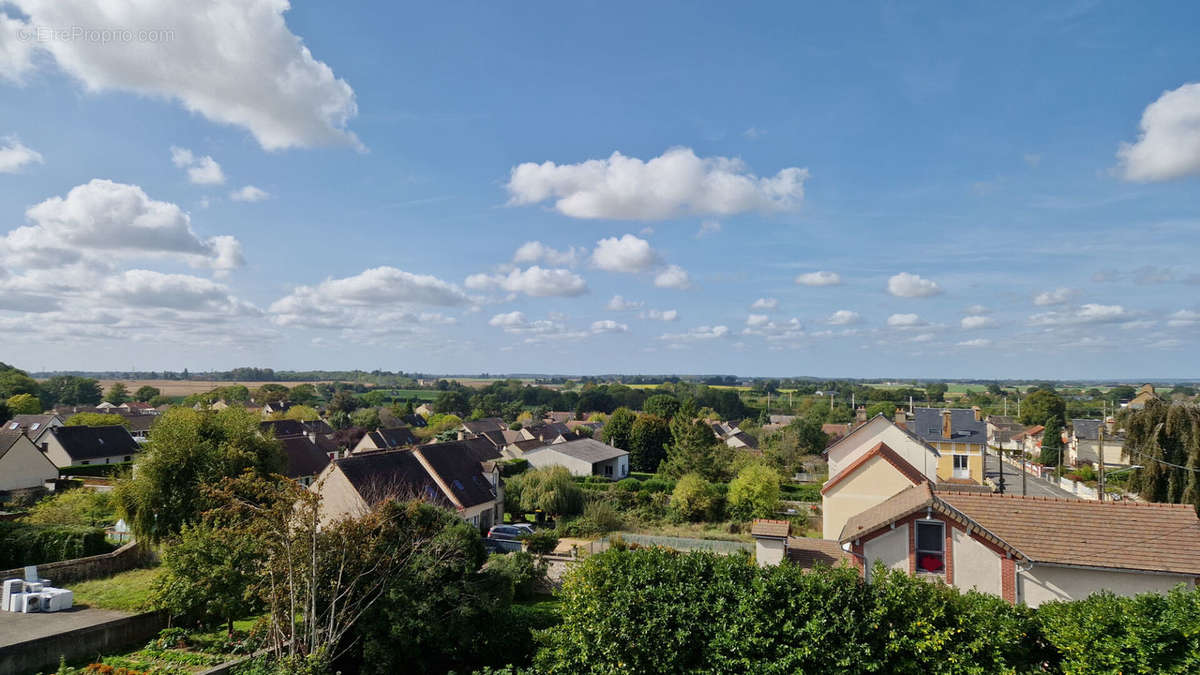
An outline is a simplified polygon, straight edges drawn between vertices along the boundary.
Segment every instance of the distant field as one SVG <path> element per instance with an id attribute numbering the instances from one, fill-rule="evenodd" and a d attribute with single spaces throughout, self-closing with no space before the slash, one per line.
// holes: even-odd
<path id="1" fill-rule="evenodd" d="M 425 401 L 432 401 L 436 399 L 440 392 L 435 390 L 407 389 L 379 389 L 383 392 L 388 393 L 398 399 L 417 399 Z"/>
<path id="2" fill-rule="evenodd" d="M 266 384 L 279 384 L 290 388 L 300 384 L 317 384 L 321 381 L 265 382 L 226 381 L 132 380 L 99 380 L 101 386 L 106 392 L 114 382 L 120 381 L 125 384 L 131 394 L 141 387 L 148 385 L 158 388 L 163 396 L 186 396 L 197 393 L 204 393 L 218 387 L 241 385 L 253 390 Z"/>

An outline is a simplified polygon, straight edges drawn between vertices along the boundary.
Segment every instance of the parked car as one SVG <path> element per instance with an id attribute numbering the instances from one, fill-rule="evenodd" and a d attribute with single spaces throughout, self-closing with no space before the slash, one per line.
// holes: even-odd
<path id="1" fill-rule="evenodd" d="M 489 529 L 487 537 L 491 539 L 501 539 L 516 540 L 526 535 L 533 533 L 533 527 L 527 524 L 509 524 L 507 525 L 496 525 Z"/>

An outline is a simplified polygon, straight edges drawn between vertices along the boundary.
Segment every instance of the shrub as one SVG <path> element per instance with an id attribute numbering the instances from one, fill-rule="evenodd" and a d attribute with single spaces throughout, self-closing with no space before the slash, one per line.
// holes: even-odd
<path id="1" fill-rule="evenodd" d="M 642 482 L 640 489 L 643 491 L 652 493 L 661 492 L 670 492 L 674 490 L 676 482 L 658 478 L 651 478 Z"/>
<path id="2" fill-rule="evenodd" d="M 534 597 L 536 584 L 546 576 L 546 563 L 539 563 L 531 553 L 520 551 L 506 554 L 494 554 L 490 556 L 487 565 L 487 569 L 492 570 L 511 584 L 514 600 L 526 600 Z"/>
<path id="3" fill-rule="evenodd" d="M 713 515 L 716 509 L 718 493 L 714 486 L 698 474 L 686 474 L 678 482 L 671 496 L 671 510 L 681 518 L 691 521 L 697 521 L 706 519 Z"/>
<path id="4" fill-rule="evenodd" d="M 635 478 L 630 477 L 621 480 L 616 483 L 616 487 L 622 490 L 633 491 L 637 491 L 642 487 L 642 482 Z"/>
<path id="5" fill-rule="evenodd" d="M 552 553 L 558 544 L 559 538 L 550 530 L 543 529 L 521 537 L 529 552 L 539 556 Z"/>
<path id="6" fill-rule="evenodd" d="M 70 525 L 90 527 L 105 527 L 114 523 L 116 519 L 114 504 L 110 493 L 87 490 L 69 490 L 54 495 L 42 500 L 33 506 L 25 519 L 27 523 L 39 525 Z"/>
<path id="7" fill-rule="evenodd" d="M 1083 481 L 1091 481 L 1096 479 L 1096 472 L 1090 464 L 1081 464 L 1074 472 L 1077 476 L 1076 480 Z"/>
<path id="8" fill-rule="evenodd" d="M 68 560 L 111 552 L 115 547 L 106 541 L 104 530 L 90 527 L 62 525 L 41 526 L 0 520 L 0 541 L 4 541 L 4 546 L 0 546 L 0 569 Z"/>
<path id="9" fill-rule="evenodd" d="M 606 502 L 593 502 L 586 505 L 584 509 L 583 519 L 589 522 L 595 534 L 602 534 L 621 529 L 623 525 L 621 516 L 612 505 Z"/>
<path id="10" fill-rule="evenodd" d="M 728 491 L 728 504 L 731 515 L 744 520 L 767 517 L 773 515 L 778 505 L 780 494 L 780 478 L 777 472 L 763 464 L 751 464 L 742 469 L 730 484 Z"/>

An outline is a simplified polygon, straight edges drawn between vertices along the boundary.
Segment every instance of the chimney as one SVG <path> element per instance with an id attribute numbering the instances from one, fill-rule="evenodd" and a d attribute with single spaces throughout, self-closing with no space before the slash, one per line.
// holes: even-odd
<path id="1" fill-rule="evenodd" d="M 867 422 L 867 414 L 865 406 L 858 406 L 856 410 L 856 421 L 860 424 Z"/>
<path id="2" fill-rule="evenodd" d="M 894 423 L 901 428 L 906 428 L 907 422 L 907 417 L 906 413 L 902 407 L 897 407 L 894 413 Z"/>
<path id="3" fill-rule="evenodd" d="M 952 422 L 951 424 L 952 411 L 948 409 L 941 410 L 942 420 L 942 436 L 944 439 L 948 439 L 952 438 Z"/>
<path id="4" fill-rule="evenodd" d="M 976 422 L 983 421 L 983 417 L 982 410 L 979 406 L 972 406 L 972 410 L 974 414 L 974 418 Z"/>
<path id="5" fill-rule="evenodd" d="M 1115 418 L 1116 417 L 1110 416 L 1105 419 L 1106 433 L 1111 436 L 1116 433 Z"/>

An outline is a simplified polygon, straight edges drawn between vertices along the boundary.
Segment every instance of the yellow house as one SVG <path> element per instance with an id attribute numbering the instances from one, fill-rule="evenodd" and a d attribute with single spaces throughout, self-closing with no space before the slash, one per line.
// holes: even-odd
<path id="1" fill-rule="evenodd" d="M 911 431 L 938 451 L 939 457 L 937 476 L 940 481 L 967 480 L 982 484 L 984 479 L 984 454 L 986 450 L 987 426 L 979 409 L 959 409 L 917 408 L 909 425 Z"/>

